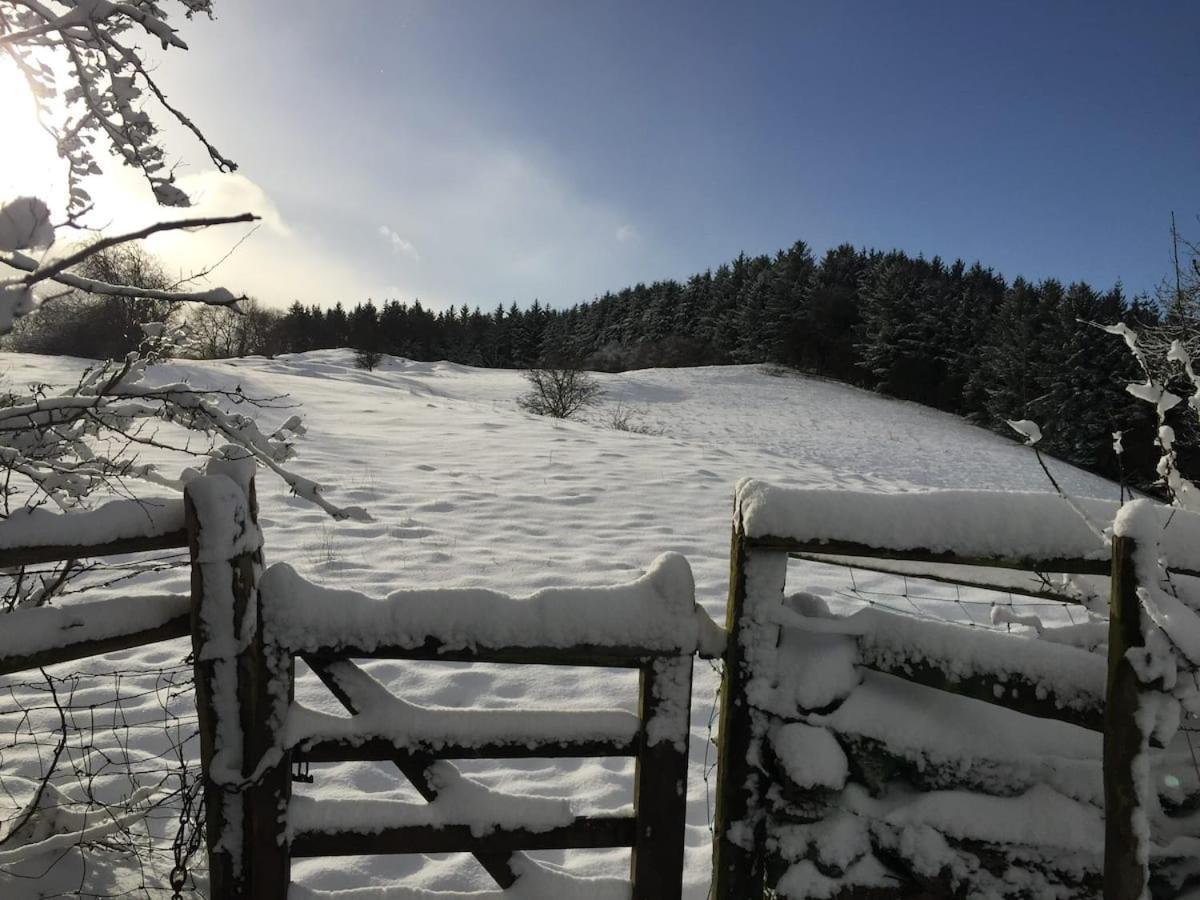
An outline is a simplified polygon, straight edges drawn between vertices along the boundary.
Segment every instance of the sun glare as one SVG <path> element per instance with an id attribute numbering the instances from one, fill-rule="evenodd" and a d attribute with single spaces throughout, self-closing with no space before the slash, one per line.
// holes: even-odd
<path id="1" fill-rule="evenodd" d="M 24 79 L 9 60 L 0 58 L 0 202 L 7 198 L 23 195 L 39 196 L 55 207 L 61 204 L 65 176 L 62 162 L 57 156 L 54 141 L 38 123 L 33 99 Z"/>

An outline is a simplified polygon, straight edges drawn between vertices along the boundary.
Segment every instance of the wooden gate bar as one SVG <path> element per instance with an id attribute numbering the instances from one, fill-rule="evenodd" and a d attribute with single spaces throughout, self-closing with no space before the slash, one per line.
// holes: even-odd
<path id="1" fill-rule="evenodd" d="M 372 833 L 323 831 L 299 832 L 293 835 L 290 852 L 296 857 L 341 855 L 476 852 L 484 839 L 491 852 L 508 854 L 521 850 L 553 850 L 611 848 L 633 846 L 635 834 L 635 819 L 626 817 L 580 817 L 570 824 L 542 831 L 523 829 L 498 829 L 481 838 L 473 834 L 469 825 L 425 825 L 384 828 Z"/>
<path id="2" fill-rule="evenodd" d="M 381 758 L 390 761 L 413 786 L 426 802 L 433 802 L 439 794 L 427 775 L 427 771 L 436 758 L 432 755 L 409 752 L 401 752 L 393 748 L 391 753 Z M 510 888 L 518 880 L 512 865 L 512 851 L 479 849 L 477 840 L 474 845 L 466 848 L 502 889 Z M 354 716 L 361 711 L 351 695 L 343 686 L 332 670 L 329 659 L 302 653 L 301 658 L 318 677 L 335 698 Z M 306 855 L 296 850 L 296 842 L 293 838 L 292 855 Z"/>
<path id="3" fill-rule="evenodd" d="M 686 829 L 686 794 L 692 672 L 691 656 L 658 661 L 642 667 L 640 679 L 640 713 L 643 723 L 643 741 L 635 769 L 634 802 L 637 819 L 637 830 L 631 862 L 633 886 L 632 900 L 679 900 L 682 890 Z M 678 721 L 682 727 L 669 734 L 657 726 L 663 721 Z"/>

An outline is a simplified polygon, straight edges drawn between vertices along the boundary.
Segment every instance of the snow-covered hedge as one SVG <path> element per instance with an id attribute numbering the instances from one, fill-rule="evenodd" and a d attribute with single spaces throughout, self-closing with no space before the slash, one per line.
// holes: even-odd
<path id="1" fill-rule="evenodd" d="M 773 784 L 766 792 L 768 850 L 775 860 L 781 897 L 827 897 L 851 887 L 915 888 L 921 882 L 977 897 L 1097 897 L 1104 847 L 1103 734 L 1051 719 L 1035 717 L 874 671 L 880 641 L 897 654 L 910 645 L 917 659 L 950 640 L 962 649 L 959 672 L 1014 673 L 1037 670 L 1048 691 L 1079 699 L 1103 690 L 1104 656 L 1035 638 L 983 632 L 963 626 L 930 623 L 874 610 L 843 618 L 815 608 L 810 599 L 783 630 L 781 654 L 817 640 L 842 649 L 826 656 L 820 709 L 793 705 L 789 714 L 773 716 L 760 753 Z M 1200 877 L 1200 828 L 1186 814 L 1200 799 L 1200 780 L 1182 731 L 1166 748 L 1150 753 L 1153 796 L 1148 798 L 1154 896 L 1174 896 L 1185 879 Z M 777 696 L 804 696 L 789 679 L 812 674 L 811 667 L 781 667 Z M 1012 651 L 1006 660 L 994 653 L 1007 645 Z"/>

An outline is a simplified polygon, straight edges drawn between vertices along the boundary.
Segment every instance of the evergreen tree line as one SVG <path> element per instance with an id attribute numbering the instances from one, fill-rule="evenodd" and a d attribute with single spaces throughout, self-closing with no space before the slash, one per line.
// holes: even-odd
<path id="1" fill-rule="evenodd" d="M 745 256 L 687 279 L 640 284 L 561 310 L 535 302 L 527 308 L 500 305 L 490 312 L 465 306 L 435 312 L 418 302 L 322 307 L 296 303 L 282 315 L 257 306 L 241 317 L 216 308 L 196 311 L 191 316 L 199 356 L 262 355 L 343 347 L 426 360 L 445 359 L 475 366 L 524 368 L 565 363 L 608 372 L 650 367 L 770 363 L 834 379 L 948 411 L 1012 437 L 1006 419 L 1031 419 L 1043 426 L 1043 450 L 1093 471 L 1144 486 L 1155 481 L 1155 427 L 1150 408 L 1125 392 L 1125 384 L 1143 377 L 1122 341 L 1090 323 L 1159 324 L 1159 306 L 1147 300 L 1125 298 L 1119 286 L 1102 293 L 1084 283 L 1007 281 L 985 267 L 840 245 L 817 260 L 802 241 L 773 256 Z M 16 349 L 83 354 L 112 317 L 107 307 L 62 304 L 60 317 L 45 316 L 12 343 Z M 139 341 L 141 329 L 113 320 L 113 340 Z M 1124 431 L 1124 460 L 1113 451 L 1113 431 Z M 1198 468 L 1186 448 L 1180 455 L 1186 473 Z M 56 327 L 87 320 L 87 329 Z"/>
<path id="2" fill-rule="evenodd" d="M 535 302 L 527 309 L 502 305 L 490 312 L 464 307 L 435 312 L 415 303 L 358 304 L 353 309 L 292 306 L 279 324 L 280 349 L 297 351 L 346 346 L 424 360 L 445 359 L 470 365 L 521 368 L 567 362 L 606 372 L 648 367 L 772 363 L 831 378 L 951 412 L 1010 436 L 1007 419 L 1033 419 L 1044 428 L 1043 450 L 1093 471 L 1146 486 L 1155 479 L 1154 421 L 1149 408 L 1126 393 L 1125 384 L 1142 377 L 1123 342 L 1091 323 L 1155 324 L 1158 308 L 1149 301 L 1125 298 L 1119 286 L 1102 293 L 1084 283 L 1007 281 L 984 266 L 841 246 L 816 259 L 803 241 L 773 256 L 745 256 L 688 279 L 639 284 L 560 311 Z M 1124 431 L 1124 464 L 1113 449 L 1113 431 Z"/>

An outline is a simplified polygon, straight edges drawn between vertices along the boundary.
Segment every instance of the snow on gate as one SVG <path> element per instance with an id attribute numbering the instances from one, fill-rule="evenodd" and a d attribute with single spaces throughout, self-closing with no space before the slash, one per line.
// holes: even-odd
<path id="1" fill-rule="evenodd" d="M 283 563 L 264 571 L 249 479 L 240 484 L 223 475 L 195 480 L 187 487 L 186 506 L 192 545 L 197 698 L 206 784 L 211 892 L 216 898 L 286 898 L 292 856 L 471 852 L 499 885 L 529 896 L 679 900 L 682 887 L 692 656 L 721 654 L 724 635 L 695 602 L 691 570 L 681 555 L 665 553 L 640 580 L 610 588 L 550 588 L 523 599 L 482 590 L 401 590 L 382 600 L 312 585 Z M 368 658 L 632 668 L 640 671 L 639 714 L 589 710 L 554 712 L 429 709 L 403 702 L 352 660 Z M 577 816 L 569 801 L 495 792 L 464 776 L 447 759 L 631 756 L 636 760 L 633 815 Z M 292 765 L 344 761 L 390 761 L 417 790 L 422 800 L 341 801 L 292 796 Z M 539 865 L 521 851 L 631 846 L 631 881 L 572 877 Z M 294 703 L 294 660 L 299 656 L 350 714 L 349 718 L 326 715 Z"/>
<path id="2" fill-rule="evenodd" d="M 1126 506 L 1047 495 L 942 491 L 893 495 L 791 490 L 744 480 L 736 496 L 725 684 L 723 689 L 714 895 L 721 900 L 775 894 L 782 897 L 1104 897 L 1114 900 L 1177 896 L 1200 879 L 1200 785 L 1189 733 L 1179 729 L 1181 709 L 1194 714 L 1200 525 L 1196 516 L 1138 501 Z M 835 616 L 820 597 L 786 587 L 789 556 L 838 562 L 867 557 L 912 562 L 1111 576 L 1111 620 L 1048 630 L 1040 638 L 928 621 L 873 608 Z"/>

